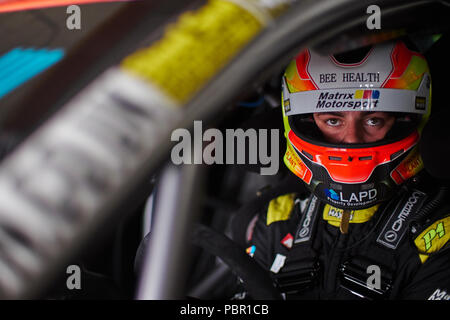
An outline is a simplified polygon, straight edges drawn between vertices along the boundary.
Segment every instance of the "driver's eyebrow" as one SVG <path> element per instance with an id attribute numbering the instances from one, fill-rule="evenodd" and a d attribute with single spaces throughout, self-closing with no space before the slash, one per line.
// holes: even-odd
<path id="1" fill-rule="evenodd" d="M 328 116 L 326 115 L 330 116 L 331 115 L 339 117 L 344 117 L 344 114 L 341 112 L 322 112 L 318 114 L 319 118 L 321 116 Z"/>
<path id="2" fill-rule="evenodd" d="M 319 116 L 326 115 L 330 115 L 340 117 L 344 117 L 344 113 L 342 112 L 322 112 L 317 115 Z M 378 112 L 376 111 L 368 111 L 364 112 L 364 117 Z"/>

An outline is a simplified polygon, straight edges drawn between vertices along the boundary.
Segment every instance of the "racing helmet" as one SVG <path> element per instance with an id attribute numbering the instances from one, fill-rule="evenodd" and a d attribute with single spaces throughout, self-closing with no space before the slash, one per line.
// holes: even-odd
<path id="1" fill-rule="evenodd" d="M 431 78 L 427 62 L 421 54 L 410 49 L 401 40 L 363 48 L 342 54 L 325 56 L 308 49 L 303 51 L 288 65 L 282 78 L 282 110 L 287 148 L 284 157 L 284 162 L 291 171 L 306 183 L 311 192 L 323 201 L 338 208 L 354 210 L 365 209 L 390 198 L 397 187 L 418 173 L 424 166 L 417 147 L 421 132 L 431 112 Z M 327 141 L 315 122 L 313 114 L 323 112 L 345 112 L 347 111 L 388 112 L 396 120 L 382 140 L 368 143 L 339 143 Z"/>

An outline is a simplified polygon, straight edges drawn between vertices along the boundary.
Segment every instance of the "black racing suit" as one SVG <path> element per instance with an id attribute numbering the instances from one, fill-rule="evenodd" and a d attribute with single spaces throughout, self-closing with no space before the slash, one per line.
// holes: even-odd
<path id="1" fill-rule="evenodd" d="M 448 300 L 450 296 L 450 252 L 449 248 L 450 226 L 450 197 L 445 188 L 443 193 L 436 187 L 436 183 L 427 178 L 417 179 L 413 182 L 404 185 L 392 199 L 381 204 L 373 215 L 364 222 L 350 223 L 346 234 L 341 233 L 339 226 L 325 219 L 324 204 L 310 194 L 304 200 L 304 195 L 295 194 L 291 196 L 291 206 L 285 206 L 284 210 L 291 208 L 288 213 L 282 213 L 278 220 L 268 216 L 269 201 L 240 209 L 247 217 L 237 216 L 234 223 L 237 228 L 244 223 L 246 227 L 235 233 L 235 238 L 259 264 L 269 271 L 277 286 L 287 299 L 431 299 Z M 315 208 L 310 208 L 313 201 Z"/>

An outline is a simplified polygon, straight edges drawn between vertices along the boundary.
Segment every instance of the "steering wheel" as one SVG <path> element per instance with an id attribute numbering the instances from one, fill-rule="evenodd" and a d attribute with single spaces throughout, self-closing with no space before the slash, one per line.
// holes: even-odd
<path id="1" fill-rule="evenodd" d="M 196 224 L 192 236 L 192 243 L 203 249 L 207 252 L 219 258 L 228 265 L 232 272 L 242 280 L 245 288 L 252 298 L 258 300 L 282 300 L 280 292 L 276 289 L 268 272 L 259 265 L 235 242 L 228 237 L 202 224 Z"/>

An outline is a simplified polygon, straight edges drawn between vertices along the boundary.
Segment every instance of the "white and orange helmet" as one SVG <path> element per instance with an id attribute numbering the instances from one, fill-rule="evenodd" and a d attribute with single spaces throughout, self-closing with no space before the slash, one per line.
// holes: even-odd
<path id="1" fill-rule="evenodd" d="M 431 79 L 427 62 L 422 55 L 409 49 L 402 41 L 380 44 L 359 52 L 359 56 L 350 54 L 322 56 L 310 50 L 303 51 L 288 65 L 282 80 L 282 105 L 287 149 L 283 160 L 291 171 L 303 180 L 317 197 L 334 206 L 344 209 L 364 209 L 389 198 L 396 187 L 419 172 L 423 167 L 422 161 L 416 147 L 421 131 L 429 116 L 431 109 Z M 325 141 L 312 118 L 312 113 L 323 112 L 341 112 L 343 111 L 374 111 L 391 112 L 396 115 L 396 122 L 384 139 L 373 143 L 345 144 L 333 144 Z"/>

